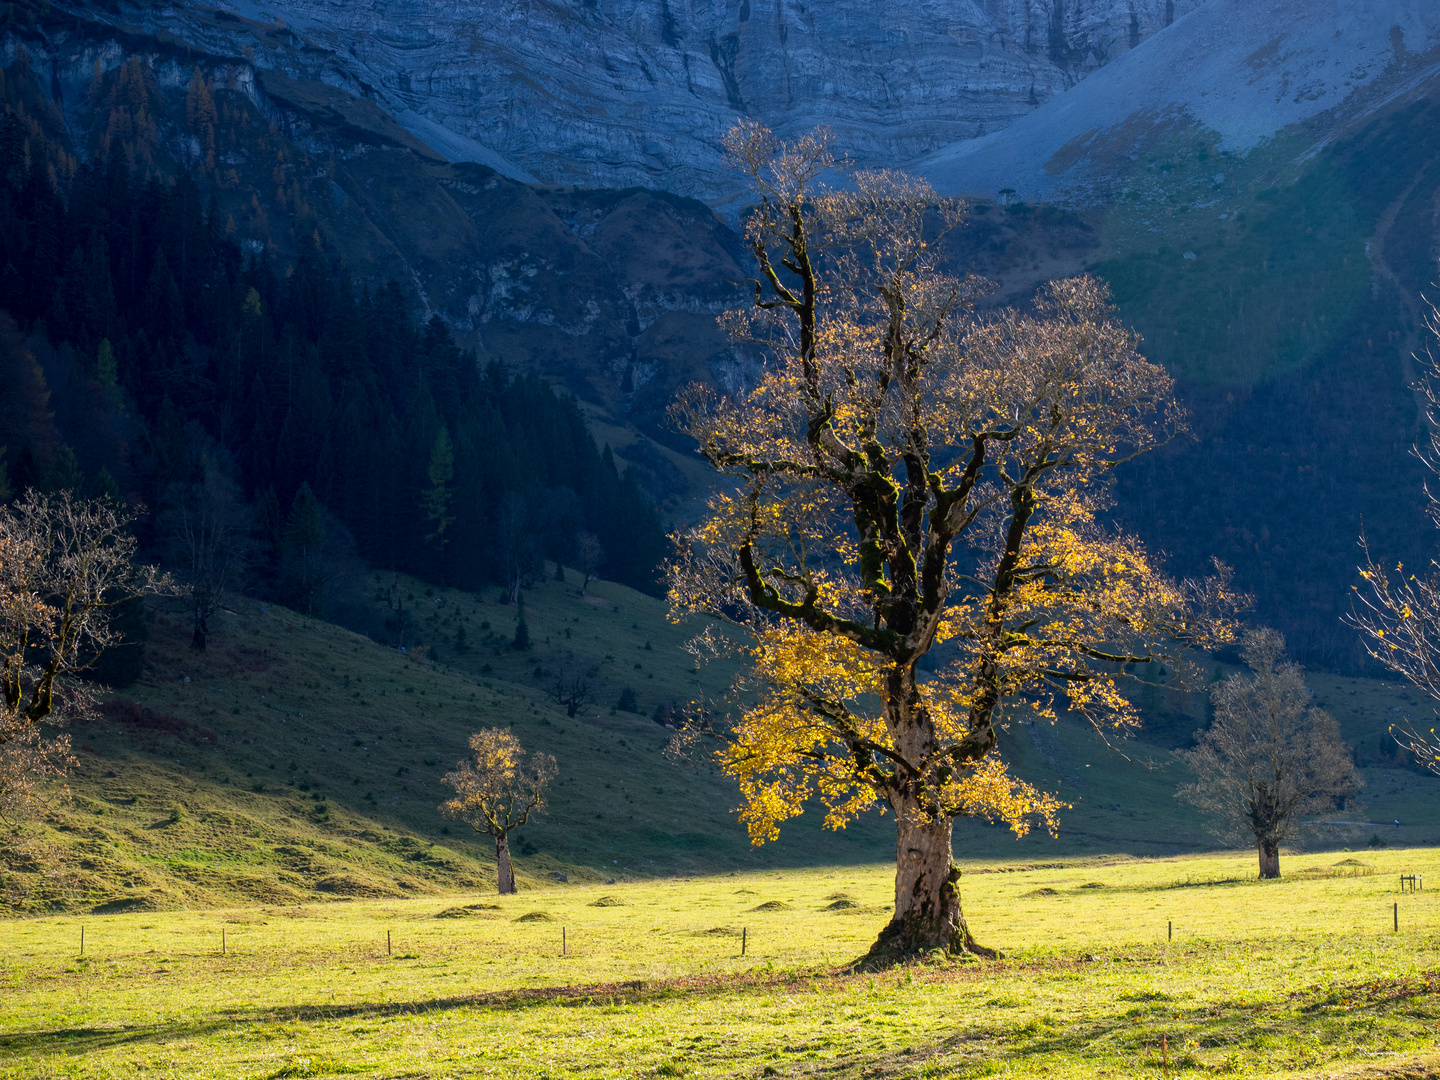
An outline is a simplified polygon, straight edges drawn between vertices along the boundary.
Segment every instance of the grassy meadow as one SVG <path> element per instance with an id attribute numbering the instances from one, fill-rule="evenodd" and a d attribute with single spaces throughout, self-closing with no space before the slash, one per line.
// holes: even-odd
<path id="1" fill-rule="evenodd" d="M 892 878 L 884 865 L 751 872 L 633 883 L 548 885 L 505 899 L 486 894 L 25 920 L 0 923 L 0 1077 L 610 1077 L 1333 1076 L 1433 1077 L 1440 1068 L 1440 902 L 1434 893 L 1398 893 L 1399 873 L 1440 874 L 1433 848 L 1286 856 L 1280 882 L 1258 883 L 1250 854 L 970 865 L 962 882 L 967 915 L 978 938 L 1005 951 L 1001 962 L 918 966 L 871 974 L 846 971 L 886 919 Z"/>
<path id="2" fill-rule="evenodd" d="M 785 825 L 779 842 L 752 849 L 734 815 L 736 788 L 707 763 L 668 756 L 662 707 L 720 693 L 730 674 L 722 667 L 697 670 L 660 601 L 611 584 L 543 581 L 525 595 L 530 649 L 512 649 L 518 611 L 495 597 L 404 583 L 407 651 L 283 609 L 240 600 L 217 619 L 208 652 L 191 652 L 183 616 L 156 611 L 142 680 L 114 695 L 102 718 L 71 730 L 80 763 L 69 789 L 30 829 L 0 835 L 0 891 L 11 918 L 0 922 L 0 1077 L 694 1077 L 1235 1076 L 1433 1076 L 1437 1073 L 1437 912 L 1429 894 L 1397 894 L 1400 872 L 1439 875 L 1438 781 L 1397 758 L 1385 726 L 1424 707 L 1406 687 L 1315 673 L 1309 683 L 1355 746 L 1368 784 L 1355 826 L 1323 829 L 1310 853 L 1284 858 L 1284 881 L 1259 884 L 1253 854 L 1208 854 L 1203 821 L 1172 796 L 1184 770 L 1170 752 L 1205 722 L 1203 700 L 1155 688 L 1141 695 L 1147 730 L 1113 751 L 1080 725 L 1009 719 L 1005 748 L 1017 773 L 1071 801 L 1056 839 L 960 821 L 955 838 L 967 915 L 979 940 L 1005 951 L 1002 962 L 924 965 L 876 974 L 849 972 L 891 910 L 893 826 L 876 815 L 833 834 L 812 813 Z M 437 815 L 443 775 L 479 726 L 504 726 L 560 761 L 547 815 L 515 836 L 520 896 L 497 899 L 489 843 Z M 558 672 L 580 670 L 591 680 L 592 698 L 571 718 L 548 689 Z M 373 610 L 383 620 L 389 583 L 376 579 Z"/>
<path id="3" fill-rule="evenodd" d="M 723 664 L 699 669 L 681 646 L 687 630 L 667 623 L 664 602 L 602 580 L 582 595 L 572 581 L 543 580 L 525 594 L 530 650 L 511 649 L 518 612 L 491 592 L 471 594 L 405 582 L 408 652 L 282 608 L 239 599 L 215 620 L 208 652 L 192 652 L 183 615 L 155 612 L 142 680 L 116 693 L 99 720 L 70 729 L 80 764 L 70 780 L 70 794 L 21 835 L 0 832 L 0 899 L 12 914 L 165 910 L 189 906 L 417 897 L 488 887 L 495 880 L 489 840 L 438 816 L 443 774 L 465 753 L 468 734 L 483 726 L 509 726 L 527 747 L 555 754 L 560 767 L 546 813 L 517 835 L 513 846 L 522 883 L 640 881 L 658 876 L 885 861 L 894 849 L 890 819 L 871 814 L 840 833 L 822 830 L 816 813 L 786 824 L 778 842 L 754 849 L 734 815 L 737 788 L 706 761 L 678 761 L 664 751 L 672 732 L 656 720 L 657 709 L 721 694 L 731 674 Z M 1172 796 L 1185 771 L 1170 752 L 1206 722 L 1202 699 L 1155 689 L 1140 696 L 1147 723 L 1139 738 L 1112 750 L 1080 723 L 1037 724 L 1015 715 L 1002 744 L 1017 773 L 1071 802 L 1057 839 L 1038 833 L 1017 841 L 1004 827 L 958 822 L 956 846 L 960 858 L 1050 860 L 1081 855 L 1177 855 L 1214 845 L 1200 817 Z M 1335 714 L 1366 775 L 1363 807 L 1345 818 L 1386 824 L 1324 829 L 1321 846 L 1440 845 L 1440 822 L 1434 813 L 1440 780 L 1406 763 L 1386 734 L 1388 723 L 1426 709 L 1410 688 L 1314 672 L 1315 699 Z M 549 689 L 563 671 L 588 673 L 592 697 L 572 719 Z M 383 619 L 386 580 L 376 580 L 374 612 Z M 635 694 L 635 712 L 616 708 L 627 687 Z"/>

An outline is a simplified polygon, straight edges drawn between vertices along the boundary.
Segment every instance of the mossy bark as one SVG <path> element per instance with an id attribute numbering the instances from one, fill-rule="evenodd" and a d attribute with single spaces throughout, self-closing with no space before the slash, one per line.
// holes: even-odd
<path id="1" fill-rule="evenodd" d="M 949 955 L 968 955 L 988 959 L 996 958 L 998 953 L 975 942 L 962 913 L 958 887 L 960 870 L 952 861 L 952 824 L 949 818 L 926 822 L 913 812 L 906 813 L 897 808 L 897 866 L 894 916 L 861 962 L 863 966 L 885 966 L 939 951 Z"/>
<path id="2" fill-rule="evenodd" d="M 508 836 L 502 834 L 495 836 L 495 841 L 497 868 L 497 888 L 499 895 L 512 894 L 516 892 L 516 885 L 510 857 L 508 842 Z"/>
<path id="3" fill-rule="evenodd" d="M 1277 879 L 1281 876 L 1279 861 L 1279 841 L 1275 839 L 1261 838 L 1258 842 L 1259 868 L 1259 878 L 1264 879 Z"/>

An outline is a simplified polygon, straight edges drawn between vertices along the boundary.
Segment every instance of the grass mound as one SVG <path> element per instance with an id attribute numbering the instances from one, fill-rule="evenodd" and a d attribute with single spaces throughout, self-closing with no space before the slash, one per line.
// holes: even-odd
<path id="1" fill-rule="evenodd" d="M 161 890 L 152 890 L 145 893 L 118 897 L 99 903 L 92 908 L 92 913 L 99 915 L 109 914 L 137 913 L 168 910 L 181 906 L 180 899 Z"/>
<path id="2" fill-rule="evenodd" d="M 1079 886 L 1080 889 L 1101 889 L 1109 887 L 1105 883 L 1092 881 Z"/>
<path id="3" fill-rule="evenodd" d="M 499 918 L 500 916 L 493 913 L 499 905 L 477 904 L 461 906 L 447 908 L 437 913 L 434 917 L 438 919 L 479 918 Z"/>
<path id="4" fill-rule="evenodd" d="M 1302 868 L 1293 872 L 1293 876 L 1309 879 L 1350 877 L 1364 877 L 1373 876 L 1376 872 L 1374 868 L 1362 863 L 1347 860 L 1346 862 L 1330 867 L 1315 866 Z"/>
<path id="5" fill-rule="evenodd" d="M 740 937 L 742 932 L 741 930 L 729 927 L 721 927 L 717 926 L 706 929 L 690 931 L 691 936 L 702 937 Z"/>
<path id="6" fill-rule="evenodd" d="M 1049 887 L 1042 887 L 1030 890 L 1021 894 L 1022 898 L 1050 897 L 1059 895 L 1058 891 Z"/>
<path id="7" fill-rule="evenodd" d="M 608 907 L 627 906 L 625 901 L 617 897 L 613 896 L 607 895 L 590 902 L 587 906 L 594 907 Z"/>
<path id="8" fill-rule="evenodd" d="M 793 910 L 792 906 L 782 901 L 773 900 L 764 902 L 749 910 L 756 912 L 785 911 Z"/>
<path id="9" fill-rule="evenodd" d="M 323 893 L 346 897 L 369 898 L 383 898 L 404 895 L 401 890 L 370 877 L 352 873 L 328 874 L 315 882 L 315 889 Z"/>
<path id="10" fill-rule="evenodd" d="M 555 922 L 554 916 L 547 912 L 541 911 L 533 911 L 520 916 L 513 920 L 518 923 Z"/>
<path id="11" fill-rule="evenodd" d="M 851 899 L 845 898 L 840 898 L 826 905 L 824 910 L 831 911 L 835 911 L 850 910 L 860 908 L 862 905 Z"/>

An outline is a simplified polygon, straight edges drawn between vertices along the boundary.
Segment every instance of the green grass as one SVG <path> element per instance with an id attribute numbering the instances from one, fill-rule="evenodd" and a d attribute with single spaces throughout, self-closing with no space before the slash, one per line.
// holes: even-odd
<path id="1" fill-rule="evenodd" d="M 680 763 L 663 753 L 672 732 L 652 719 L 656 707 L 716 693 L 729 677 L 724 669 L 696 671 L 660 601 L 607 582 L 595 582 L 582 598 L 575 582 L 544 581 L 525 594 L 531 650 L 511 650 L 517 609 L 497 602 L 495 590 L 476 595 L 406 584 L 411 620 L 408 654 L 281 608 L 238 599 L 216 621 L 207 653 L 194 653 L 183 617 L 160 613 L 153 619 L 145 674 L 101 720 L 71 729 L 80 765 L 70 782 L 71 794 L 22 838 L 0 835 L 0 895 L 12 910 L 86 909 L 103 904 L 151 909 L 230 902 L 291 903 L 308 898 L 402 896 L 473 887 L 495 880 L 490 842 L 435 811 L 448 792 L 440 779 L 466 752 L 467 735 L 484 726 L 511 726 L 527 747 L 555 754 L 560 767 L 547 812 L 513 838 L 522 882 L 562 873 L 574 880 L 598 880 L 812 860 L 842 861 L 880 858 L 889 830 L 879 820 L 845 834 L 822 833 L 817 820 L 804 823 L 775 847 L 753 850 L 732 814 L 736 789 L 708 763 Z M 572 719 L 548 692 L 560 665 L 593 673 L 594 702 Z M 638 714 L 613 708 L 627 685 L 636 692 Z M 469 649 L 457 651 L 454 634 L 463 624 Z"/>
<path id="2" fill-rule="evenodd" d="M 1137 162 L 1105 213 L 1094 272 L 1110 282 L 1124 318 L 1145 335 L 1145 354 L 1185 381 L 1243 388 L 1306 366 L 1345 340 L 1369 293 L 1370 271 L 1365 242 L 1374 223 L 1365 221 L 1347 170 L 1323 155 L 1299 168 L 1294 163 L 1309 140 L 1290 134 L 1243 157 L 1220 151 L 1212 133 L 1195 131 L 1164 139 Z"/>
<path id="3" fill-rule="evenodd" d="M 346 1074 L 386 1077 L 824 1076 L 828 1077 L 1111 1076 L 1434 1076 L 1440 1005 L 1434 893 L 1397 894 L 1399 872 L 1439 873 L 1434 849 L 1284 857 L 1282 881 L 1257 883 L 1253 856 L 1230 854 L 1149 860 L 1060 860 L 1044 866 L 971 863 L 961 885 L 976 936 L 1007 953 L 1001 962 L 916 967 L 875 974 L 849 974 L 842 965 L 861 952 L 887 917 L 892 878 L 886 866 L 829 867 L 611 885 L 552 885 L 503 899 L 482 895 L 15 921 L 0 926 L 0 1077 L 277 1077 Z M 1399 901 L 1402 930 L 1392 932 L 1392 904 Z M 87 953 L 77 956 L 82 922 Z"/>
<path id="4" fill-rule="evenodd" d="M 695 667 L 661 601 L 603 581 L 581 598 L 575 584 L 546 581 L 527 593 L 526 616 L 534 648 L 524 654 L 510 649 L 516 609 L 483 595 L 406 586 L 415 615 L 406 655 L 328 624 L 242 600 L 218 619 L 208 653 L 191 652 L 183 620 L 161 613 L 154 622 L 145 678 L 118 696 L 145 709 L 140 724 L 122 710 L 72 732 L 82 765 L 70 782 L 73 794 L 23 837 L 0 836 L 0 891 L 12 912 L 114 910 L 436 895 L 493 885 L 493 852 L 486 839 L 438 816 L 442 776 L 464 752 L 467 734 L 484 725 L 511 726 L 527 746 L 555 754 L 561 767 L 547 814 L 515 836 L 521 883 L 633 881 L 674 874 L 884 861 L 894 848 L 891 820 L 872 815 L 841 833 L 822 831 L 817 813 L 786 824 L 778 843 L 753 849 L 736 819 L 737 789 L 706 762 L 680 762 L 662 752 L 671 732 L 650 718 L 657 706 L 721 690 L 729 671 Z M 1018 842 L 1007 830 L 967 821 L 956 827 L 959 857 L 1046 860 L 1085 854 L 1174 855 L 1212 845 L 1199 817 L 1172 795 L 1184 772 L 1168 750 L 1205 722 L 1199 700 L 1157 691 L 1140 699 L 1151 728 L 1113 753 L 1081 724 L 1011 725 L 1003 744 L 1018 773 L 1071 801 L 1058 840 L 1036 834 Z M 1376 682 L 1315 674 L 1310 683 L 1358 749 L 1368 783 L 1361 820 L 1403 824 L 1322 831 L 1321 845 L 1361 845 L 1375 835 L 1394 846 L 1440 843 L 1435 778 L 1408 768 L 1387 749 L 1387 724 L 1424 708 L 1410 691 Z M 549 676 L 563 664 L 594 673 L 595 701 L 572 720 L 548 693 Z M 612 709 L 626 685 L 636 691 L 640 713 Z M 463 624 L 470 649 L 456 652 L 454 634 Z"/>

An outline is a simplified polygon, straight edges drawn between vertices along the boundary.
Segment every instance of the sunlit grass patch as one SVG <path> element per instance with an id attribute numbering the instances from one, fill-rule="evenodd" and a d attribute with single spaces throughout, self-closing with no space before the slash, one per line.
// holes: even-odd
<path id="1" fill-rule="evenodd" d="M 645 1076 L 887 1078 L 998 1076 L 1426 1076 L 1440 1035 L 1440 901 L 1398 890 L 1398 874 L 1424 871 L 1437 852 L 1413 848 L 1339 857 L 1333 853 L 1286 856 L 1280 882 L 1257 882 L 1248 852 L 1159 860 L 1073 860 L 991 874 L 998 865 L 971 866 L 960 882 L 968 919 L 981 941 L 1005 952 L 999 963 L 930 963 L 869 974 L 849 970 L 884 922 L 894 881 L 887 866 L 845 867 L 607 885 L 558 886 L 504 898 L 426 898 L 26 920 L 0 924 L 0 1076 L 243 1077 L 326 1075 L 347 1069 L 369 1076 L 612 1078 Z M 1347 858 L 1369 864 L 1364 876 L 1331 876 Z M 86 926 L 86 955 L 78 956 L 80 922 Z"/>

